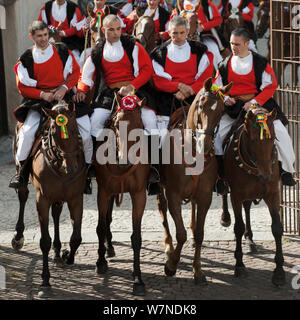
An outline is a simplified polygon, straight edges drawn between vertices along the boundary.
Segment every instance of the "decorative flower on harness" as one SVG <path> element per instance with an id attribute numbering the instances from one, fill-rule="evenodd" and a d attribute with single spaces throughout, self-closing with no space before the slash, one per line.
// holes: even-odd
<path id="1" fill-rule="evenodd" d="M 127 96 L 122 98 L 121 103 L 121 109 L 125 110 L 129 110 L 131 111 L 135 110 L 137 102 L 136 96 L 133 96 L 129 95 Z"/>
<path id="2" fill-rule="evenodd" d="M 104 12 L 100 9 L 98 9 L 95 13 L 96 18 L 97 16 L 97 22 L 100 29 L 101 26 L 101 22 L 102 24 L 101 20 L 104 15 Z"/>
<path id="3" fill-rule="evenodd" d="M 235 8 L 237 7 L 233 8 L 232 7 L 230 17 L 233 18 L 236 16 L 237 16 L 238 12 L 239 12 L 239 8 Z"/>
<path id="4" fill-rule="evenodd" d="M 69 135 L 66 126 L 68 122 L 68 118 L 64 115 L 62 114 L 58 114 L 56 118 L 56 123 L 60 128 L 61 126 L 61 138 L 64 139 L 68 139 L 69 137 Z"/>
<path id="5" fill-rule="evenodd" d="M 219 87 L 215 84 L 213 84 L 210 89 L 211 93 L 212 93 L 216 95 L 218 94 L 222 100 L 223 101 L 224 101 L 225 95 L 225 94 L 221 92 Z"/>
<path id="6" fill-rule="evenodd" d="M 268 139 L 272 138 L 271 137 L 271 134 L 268 126 L 266 122 L 268 118 L 269 117 L 265 114 L 257 114 L 256 121 L 254 125 L 257 128 L 259 128 L 260 125 L 260 140 L 263 140 L 264 136 L 264 132 L 266 137 Z"/>

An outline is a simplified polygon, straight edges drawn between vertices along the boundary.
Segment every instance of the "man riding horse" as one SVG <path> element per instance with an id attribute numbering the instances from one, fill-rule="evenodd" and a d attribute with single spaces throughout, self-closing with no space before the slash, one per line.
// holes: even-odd
<path id="1" fill-rule="evenodd" d="M 79 62 L 79 58 L 84 46 L 84 40 L 83 35 L 82 28 L 84 24 L 84 18 L 81 13 L 77 5 L 71 1 L 67 0 L 50 0 L 41 8 L 38 20 L 46 23 L 49 27 L 51 32 L 57 33 L 62 42 L 66 44 L 69 50 L 73 50 L 72 51 L 78 63 Z"/>
<path id="2" fill-rule="evenodd" d="M 255 44 L 256 40 L 256 36 L 254 30 L 254 25 L 252 21 L 254 13 L 254 5 L 251 0 L 221 0 L 219 4 L 218 8 L 223 18 L 223 26 L 230 17 L 234 18 L 238 15 L 241 15 L 247 29 L 250 35 L 250 43 L 249 48 L 253 51 L 257 52 Z"/>
<path id="3" fill-rule="evenodd" d="M 35 140 L 35 136 L 40 124 L 42 106 L 51 108 L 54 101 L 61 101 L 70 95 L 70 90 L 77 84 L 80 74 L 80 70 L 78 64 L 71 51 L 62 43 L 58 43 L 54 45 L 49 43 L 49 32 L 47 24 L 41 21 L 34 21 L 30 27 L 30 37 L 34 42 L 34 46 L 26 51 L 20 58 L 15 67 L 17 86 L 20 93 L 24 98 L 23 104 L 14 111 L 17 120 L 24 123 L 19 132 L 17 153 L 16 158 L 18 164 L 18 172 L 11 182 L 9 186 L 17 189 L 27 184 L 30 170 L 30 166 L 26 160 L 30 154 L 33 144 Z M 92 154 L 92 142 L 90 132 L 89 108 L 83 104 L 78 104 L 76 109 L 77 123 L 79 131 L 82 137 L 85 157 L 87 167 L 91 164 Z"/>
<path id="4" fill-rule="evenodd" d="M 161 132 L 161 140 L 163 140 L 167 130 L 172 112 L 181 107 L 184 100 L 189 104 L 191 104 L 199 90 L 203 87 L 203 84 L 206 79 L 212 76 L 213 68 L 213 57 L 212 53 L 208 51 L 206 46 L 197 41 L 187 40 L 189 29 L 188 23 L 184 18 L 177 16 L 170 21 L 169 32 L 171 39 L 156 48 L 151 54 L 154 71 L 153 77 L 154 85 L 157 90 L 157 102 L 158 110 L 157 112 L 158 122 Z"/>
<path id="5" fill-rule="evenodd" d="M 196 13 L 198 20 L 198 25 L 197 30 L 200 35 L 201 41 L 207 46 L 208 50 L 212 52 L 214 56 L 214 66 L 217 71 L 218 63 L 222 61 L 222 57 L 220 53 L 220 49 L 224 49 L 215 28 L 216 27 L 222 24 L 222 18 L 217 8 L 213 2 L 206 0 L 185 0 L 183 1 L 178 1 L 177 6 L 173 11 L 170 20 L 175 16 L 180 14 L 180 12 L 184 10 L 187 14 L 190 13 Z"/>
<path id="6" fill-rule="evenodd" d="M 151 138 L 151 130 L 157 129 L 155 109 L 151 92 L 147 84 L 151 77 L 153 71 L 150 58 L 144 48 L 131 36 L 125 34 L 121 34 L 121 26 L 119 18 L 114 15 L 109 15 L 104 19 L 102 30 L 105 36 L 93 49 L 91 55 L 85 62 L 78 85 L 78 92 L 75 98 L 77 102 L 84 101 L 89 90 L 95 86 L 95 101 L 93 106 L 94 111 L 91 117 L 91 130 L 94 146 L 96 146 L 96 139 L 100 140 L 101 136 L 106 120 L 110 117 L 114 102 L 114 94 L 117 90 L 122 97 L 129 95 L 134 94 L 140 99 L 147 98 L 147 108 L 143 106 L 141 115 L 145 130 L 145 134 Z M 156 182 L 160 179 L 158 173 L 153 167 L 149 177 L 149 182 Z"/>
<path id="7" fill-rule="evenodd" d="M 145 11 L 143 15 L 144 16 L 150 16 L 154 10 L 155 12 L 153 19 L 153 20 L 155 24 L 155 29 L 158 39 L 162 40 L 163 41 L 168 39 L 168 33 L 167 33 L 170 14 L 168 11 L 159 5 L 160 1 L 161 0 L 147 0 L 147 6 L 145 7 Z M 134 24 L 138 19 L 137 13 L 134 9 L 124 20 L 124 21 L 126 25 L 126 29 L 129 34 L 133 29 Z"/>
<path id="8" fill-rule="evenodd" d="M 294 171 L 293 165 L 295 158 L 292 142 L 289 136 L 287 129 L 283 126 L 289 122 L 280 107 L 272 97 L 276 91 L 277 83 L 275 75 L 273 70 L 265 58 L 256 53 L 249 50 L 250 36 L 247 30 L 243 28 L 237 28 L 232 32 L 230 40 L 232 55 L 224 59 L 219 65 L 219 70 L 215 82 L 219 86 L 223 86 L 230 82 L 234 82 L 229 96 L 225 97 L 225 113 L 221 119 L 218 132 L 215 139 L 215 153 L 218 157 L 220 171 L 219 174 L 222 178 L 223 158 L 224 151 L 222 145 L 227 134 L 236 121 L 241 111 L 245 111 L 243 115 L 253 106 L 259 106 L 270 111 L 276 108 L 277 114 L 277 119 L 274 123 L 276 138 L 275 142 L 278 153 L 278 158 L 280 162 L 281 180 L 283 185 L 294 186 L 296 183 L 292 175 Z M 220 180 L 218 193 L 223 194 L 227 192 L 225 185 Z"/>

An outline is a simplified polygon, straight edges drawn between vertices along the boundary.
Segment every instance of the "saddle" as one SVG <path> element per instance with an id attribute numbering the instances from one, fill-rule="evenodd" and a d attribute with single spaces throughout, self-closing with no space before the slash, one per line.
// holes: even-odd
<path id="1" fill-rule="evenodd" d="M 190 106 L 191 105 L 186 105 L 182 107 L 175 110 L 172 114 L 170 118 L 169 126 L 169 130 L 170 130 L 178 126 L 185 118 L 189 110 Z"/>

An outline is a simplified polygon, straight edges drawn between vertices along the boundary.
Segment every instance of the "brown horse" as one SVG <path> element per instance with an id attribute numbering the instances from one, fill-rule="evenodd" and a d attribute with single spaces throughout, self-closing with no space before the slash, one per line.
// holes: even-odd
<path id="1" fill-rule="evenodd" d="M 245 23 L 241 13 L 238 13 L 237 14 L 233 14 L 228 17 L 223 25 L 223 36 L 225 40 L 229 43 L 230 42 L 230 38 L 232 31 L 238 27 L 245 27 Z"/>
<path id="2" fill-rule="evenodd" d="M 55 253 L 55 258 L 56 262 L 66 261 L 67 264 L 73 264 L 75 253 L 81 242 L 81 225 L 83 209 L 83 192 L 86 176 L 86 169 L 83 151 L 82 141 L 78 129 L 72 103 L 72 107 L 63 103 L 59 103 L 51 109 L 43 109 L 48 118 L 44 127 L 43 135 L 34 155 L 32 161 L 31 178 L 36 191 L 36 202 L 41 232 L 40 246 L 43 256 L 43 265 L 41 294 L 46 295 L 51 293 L 49 280 L 50 276 L 48 264 L 48 256 L 51 246 L 51 238 L 48 231 L 49 217 L 49 210 L 51 206 L 55 230 L 53 246 Z M 60 256 L 61 244 L 59 236 L 59 220 L 63 205 L 63 202 L 67 202 L 73 227 L 73 232 L 70 241 L 70 253 L 66 251 L 62 254 L 63 261 Z M 23 236 L 24 224 L 23 219 L 25 206 L 28 195 L 28 188 L 25 187 L 18 190 L 20 204 L 19 219 L 16 227 L 17 233 L 12 242 L 14 247 L 19 250 L 22 246 L 24 238 Z M 62 134 L 62 128 L 64 129 L 65 135 Z M 64 127 L 61 124 L 65 122 Z"/>
<path id="3" fill-rule="evenodd" d="M 272 231 L 276 244 L 276 253 L 275 258 L 276 268 L 273 273 L 272 282 L 276 285 L 283 285 L 285 282 L 285 273 L 283 269 L 283 258 L 281 241 L 283 230 L 279 215 L 280 205 L 279 171 L 278 166 L 277 155 L 274 143 L 275 138 L 275 132 L 273 122 L 276 116 L 276 110 L 268 113 L 261 109 L 253 109 L 248 112 L 243 125 L 235 133 L 225 153 L 224 161 L 225 171 L 225 178 L 228 183 L 231 190 L 231 201 L 235 218 L 234 230 L 236 239 L 236 248 L 235 253 L 236 263 L 234 272 L 236 277 L 244 277 L 247 273 L 242 258 L 243 257 L 241 240 L 245 230 L 245 227 L 242 216 L 242 206 L 245 201 L 248 206 L 254 199 L 263 199 L 267 205 L 272 219 Z"/>
<path id="4" fill-rule="evenodd" d="M 270 2 L 268 1 L 263 1 L 259 6 L 257 13 L 257 21 L 255 31 L 257 38 L 263 38 L 264 34 L 266 33 L 270 26 Z"/>
<path id="5" fill-rule="evenodd" d="M 116 200 L 118 206 L 122 200 L 124 192 L 129 192 L 132 200 L 132 212 L 133 232 L 131 238 L 132 246 L 134 253 L 134 265 L 133 276 L 134 280 L 133 291 L 134 295 L 145 295 L 145 286 L 142 280 L 140 266 L 141 232 L 141 223 L 146 201 L 146 183 L 150 168 L 150 164 L 143 164 L 139 162 L 132 164 L 131 163 L 123 165 L 119 163 L 115 164 L 100 164 L 101 155 L 99 155 L 99 147 L 97 153 L 97 158 L 98 162 L 95 163 L 96 175 L 98 186 L 98 209 L 99 217 L 97 229 L 97 233 L 99 241 L 98 258 L 96 265 L 96 269 L 97 273 L 102 274 L 106 273 L 108 269 L 107 262 L 105 258 L 106 247 L 104 243 L 107 237 L 110 222 L 107 218 L 107 213 L 111 197 L 121 195 L 121 200 Z M 138 129 L 143 130 L 143 124 L 141 118 L 141 110 L 145 101 L 138 101 L 135 110 L 127 110 L 121 109 L 113 114 L 110 120 L 111 128 L 114 131 L 117 138 L 117 147 L 119 156 L 118 160 L 123 159 L 125 154 L 132 146 L 134 142 L 127 139 L 120 132 L 120 125 L 127 123 L 127 135 L 134 129 Z M 121 104 L 121 98 L 117 93 L 115 97 L 119 108 Z"/>
<path id="6" fill-rule="evenodd" d="M 192 130 L 193 158 L 200 154 L 196 145 L 201 144 L 204 148 L 204 168 L 201 174 L 195 173 L 192 175 L 186 175 L 186 170 L 189 166 L 185 161 L 180 148 L 171 138 L 170 149 L 170 164 L 162 164 L 161 169 L 161 186 L 164 190 L 158 197 L 158 207 L 163 220 L 163 224 L 165 231 L 165 237 L 164 244 L 166 248 L 167 258 L 165 265 L 165 271 L 166 275 L 171 276 L 175 274 L 180 257 L 182 248 L 187 238 L 187 234 L 183 222 L 181 211 L 181 202 L 187 199 L 191 201 L 192 205 L 192 213 L 191 226 L 195 244 L 195 252 L 193 265 L 193 269 L 195 282 L 201 284 L 206 282 L 206 278 L 201 268 L 200 256 L 204 233 L 204 228 L 205 218 L 211 203 L 213 189 L 217 176 L 217 162 L 214 156 L 213 146 L 214 132 L 217 125 L 224 111 L 224 104 L 219 94 L 212 94 L 211 90 L 212 82 L 212 78 L 206 80 L 203 88 L 198 93 L 189 109 L 186 121 L 181 120 L 181 132 L 188 128 Z M 167 213 L 168 207 L 176 226 L 176 233 L 177 245 L 174 251 L 172 241 L 172 237 L 168 226 Z M 224 94 L 230 91 L 232 83 L 219 90 Z M 175 159 L 175 154 L 179 154 L 182 160 L 183 164 L 176 164 Z M 165 149 L 165 144 L 161 147 Z M 197 205 L 197 214 L 195 211 Z M 196 136 L 200 133 L 200 137 Z"/>
<path id="7" fill-rule="evenodd" d="M 141 16 L 135 24 L 134 27 L 132 34 L 135 38 L 139 40 L 148 53 L 149 53 L 153 50 L 156 45 L 156 41 L 155 24 L 153 20 L 153 19 L 155 12 L 150 16 Z"/>

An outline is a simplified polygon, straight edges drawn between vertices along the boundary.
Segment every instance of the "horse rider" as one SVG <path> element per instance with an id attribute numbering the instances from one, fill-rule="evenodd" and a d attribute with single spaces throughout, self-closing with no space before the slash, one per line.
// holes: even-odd
<path id="1" fill-rule="evenodd" d="M 213 68 L 213 54 L 207 50 L 207 47 L 199 41 L 187 40 L 189 29 L 189 23 L 183 17 L 177 16 L 170 21 L 169 30 L 170 39 L 153 50 L 151 55 L 154 72 L 153 79 L 154 85 L 157 90 L 157 119 L 161 137 L 161 146 L 166 136 L 171 114 L 178 108 L 182 106 L 183 100 L 190 104 L 192 103 L 197 93 L 203 86 L 205 80 L 212 76 Z"/>
<path id="2" fill-rule="evenodd" d="M 180 14 L 179 9 L 188 12 L 196 12 L 198 19 L 198 30 L 197 30 L 200 34 L 200 39 L 207 47 L 209 51 L 213 53 L 214 57 L 213 61 L 215 70 L 218 68 L 218 63 L 222 61 L 223 59 L 220 53 L 221 48 L 223 51 L 224 49 L 215 28 L 216 27 L 222 24 L 223 19 L 216 6 L 212 1 L 204 0 L 185 0 L 180 3 L 180 8 L 175 8 L 172 13 L 170 20 L 176 15 Z"/>
<path id="3" fill-rule="evenodd" d="M 241 14 L 244 20 L 246 27 L 247 28 L 251 38 L 250 37 L 250 42 L 249 49 L 253 51 L 257 52 L 256 45 L 255 47 L 256 38 L 254 26 L 253 22 L 254 10 L 254 5 L 252 1 L 246 0 L 221 0 L 219 4 L 218 9 L 221 14 L 223 18 L 223 23 L 225 23 L 229 16 L 233 17 L 237 14 Z"/>
<path id="4" fill-rule="evenodd" d="M 52 107 L 51 103 L 55 101 L 60 101 L 70 95 L 70 90 L 77 85 L 80 74 L 80 70 L 78 64 L 71 51 L 62 43 L 50 44 L 48 26 L 42 21 L 34 21 L 29 28 L 30 37 L 34 42 L 34 46 L 26 51 L 19 59 L 15 67 L 17 87 L 21 95 L 25 98 L 23 104 L 14 111 L 16 117 L 23 125 L 19 132 L 18 146 L 16 154 L 16 158 L 18 165 L 18 173 L 12 180 L 9 186 L 13 188 L 19 188 L 27 184 L 30 170 L 27 159 L 29 155 L 35 140 L 35 135 L 40 124 L 41 114 L 41 106 L 48 107 Z M 91 125 L 88 114 L 89 108 L 81 103 L 76 106 L 77 125 L 83 142 L 83 147 L 87 168 L 91 164 L 93 148 L 90 132 Z"/>
<path id="5" fill-rule="evenodd" d="M 215 153 L 217 157 L 219 165 L 219 177 L 223 178 L 223 156 L 224 152 L 222 146 L 224 140 L 227 134 L 236 120 L 241 111 L 245 113 L 254 105 L 264 108 L 270 112 L 275 108 L 277 112 L 277 117 L 274 123 L 274 127 L 276 136 L 275 143 L 277 150 L 281 176 L 282 185 L 292 186 L 296 183 L 291 174 L 295 171 L 293 166 L 295 159 L 294 152 L 291 139 L 285 126 L 289 122 L 279 106 L 272 97 L 276 91 L 277 83 L 275 75 L 273 70 L 265 58 L 256 53 L 249 50 L 250 36 L 248 32 L 245 28 L 236 28 L 232 33 L 230 39 L 231 49 L 233 54 L 222 61 L 219 65 L 219 69 L 216 77 L 215 84 L 220 87 L 227 84 L 232 81 L 233 85 L 229 95 L 224 98 L 225 106 L 225 113 L 222 117 L 219 124 L 219 129 L 215 138 Z M 222 179 L 217 182 L 217 192 L 222 195 L 228 191 Z"/>
<path id="6" fill-rule="evenodd" d="M 78 91 L 75 102 L 84 101 L 89 90 L 94 87 L 95 93 L 94 111 L 91 117 L 91 130 L 94 146 L 96 145 L 96 140 L 99 140 L 107 119 L 111 116 L 111 111 L 114 99 L 114 92 L 118 91 L 120 95 L 124 97 L 130 95 L 134 92 L 140 100 L 146 97 L 147 101 L 147 107 L 142 108 L 141 115 L 145 130 L 144 131 L 148 138 L 151 139 L 151 130 L 156 130 L 157 126 L 156 113 L 151 91 L 147 86 L 153 71 L 150 58 L 144 48 L 131 36 L 121 33 L 121 24 L 119 18 L 115 15 L 109 15 L 104 18 L 102 30 L 106 37 L 98 42 L 93 49 L 91 54 L 86 61 L 81 72 L 81 76 L 78 85 Z M 149 183 L 155 182 L 159 181 L 159 175 L 156 169 L 152 166 L 149 178 Z"/>
<path id="7" fill-rule="evenodd" d="M 78 63 L 79 63 L 80 55 L 83 50 L 84 44 L 84 40 L 83 33 L 82 29 L 85 22 L 84 17 L 81 12 L 77 5 L 71 1 L 67 0 L 50 0 L 41 8 L 38 20 L 43 21 L 49 26 L 50 32 L 54 32 L 53 27 L 56 28 L 57 32 L 61 39 L 61 41 L 67 45 L 68 49 L 72 51 Z"/>
<path id="8" fill-rule="evenodd" d="M 100 36 L 105 36 L 101 33 L 101 29 L 103 20 L 107 15 L 112 14 L 116 15 L 119 17 L 122 29 L 122 32 L 126 32 L 126 26 L 124 23 L 119 10 L 115 7 L 106 3 L 106 0 L 94 0 L 94 4 L 93 13 L 92 15 L 85 18 L 85 23 L 83 27 L 83 29 L 84 33 L 89 31 L 90 30 L 96 33 L 97 34 L 99 29 Z M 79 63 L 80 67 L 82 67 L 85 61 L 84 62 L 84 57 L 86 57 L 90 54 L 96 40 L 92 37 L 91 36 L 91 41 L 87 48 L 85 48 L 85 52 L 83 51 L 80 57 L 80 61 Z M 101 17 L 100 21 L 98 20 L 98 16 L 97 15 L 99 11 L 97 10 L 101 10 L 103 14 Z M 99 27 L 97 22 L 101 22 L 100 23 Z"/>
<path id="9" fill-rule="evenodd" d="M 169 23 L 170 13 L 160 5 L 159 6 L 160 0 L 147 0 L 147 4 L 146 9 L 143 15 L 144 16 L 149 16 L 155 11 L 154 15 L 153 20 L 155 24 L 155 31 L 157 35 L 158 40 L 164 41 L 168 39 L 169 38 L 167 30 L 168 30 L 168 25 Z M 126 29 L 128 33 L 131 33 L 133 29 L 135 23 L 138 19 L 138 17 L 136 13 L 136 9 L 135 8 L 124 20 L 124 21 L 126 25 Z"/>

